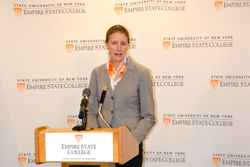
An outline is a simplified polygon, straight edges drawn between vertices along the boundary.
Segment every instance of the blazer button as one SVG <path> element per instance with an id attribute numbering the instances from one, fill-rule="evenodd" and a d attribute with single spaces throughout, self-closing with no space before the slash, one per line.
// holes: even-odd
<path id="1" fill-rule="evenodd" d="M 113 110 L 111 110 L 111 114 L 113 114 Z"/>
<path id="2" fill-rule="evenodd" d="M 114 98 L 112 95 L 111 97 L 112 101 Z"/>

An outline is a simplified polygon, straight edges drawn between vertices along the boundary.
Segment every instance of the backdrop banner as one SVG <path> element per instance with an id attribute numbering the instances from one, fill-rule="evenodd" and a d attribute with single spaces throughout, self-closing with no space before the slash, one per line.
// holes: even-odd
<path id="1" fill-rule="evenodd" d="M 246 0 L 192 0 L 111 0 L 107 1 L 99 0 L 4 0 L 0 6 L 0 45 L 1 49 L 0 64 L 0 162 L 0 167 L 35 167 L 34 128 L 41 126 L 48 126 L 52 128 L 70 128 L 81 123 L 78 117 L 83 89 L 88 87 L 92 69 L 108 61 L 108 53 L 104 44 L 107 29 L 116 24 L 124 25 L 129 30 L 131 37 L 131 42 L 129 54 L 135 61 L 149 68 L 151 72 L 156 108 L 157 123 L 145 141 L 144 167 L 223 167 L 250 166 L 250 134 L 247 130 L 250 126 L 250 52 L 248 40 L 250 40 L 250 1 Z M 49 163 L 42 166 L 49 167 L 59 167 L 60 163 Z"/>

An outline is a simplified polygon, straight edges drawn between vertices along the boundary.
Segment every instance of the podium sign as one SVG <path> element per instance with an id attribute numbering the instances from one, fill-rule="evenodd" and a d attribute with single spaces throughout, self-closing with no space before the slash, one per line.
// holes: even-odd
<path id="1" fill-rule="evenodd" d="M 46 141 L 45 143 L 46 147 L 46 161 L 75 162 L 79 161 L 82 162 L 113 162 L 113 133 L 45 133 L 45 137 Z"/>

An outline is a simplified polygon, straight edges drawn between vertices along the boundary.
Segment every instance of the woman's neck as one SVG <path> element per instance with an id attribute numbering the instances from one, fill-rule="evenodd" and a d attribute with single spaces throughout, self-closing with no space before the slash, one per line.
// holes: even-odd
<path id="1" fill-rule="evenodd" d="M 114 66 L 116 72 L 117 70 L 120 66 L 122 63 L 123 62 L 119 62 L 115 63 L 111 60 Z"/>

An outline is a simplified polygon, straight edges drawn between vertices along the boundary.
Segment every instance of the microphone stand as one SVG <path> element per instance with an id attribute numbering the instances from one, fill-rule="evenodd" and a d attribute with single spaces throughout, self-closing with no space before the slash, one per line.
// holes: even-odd
<path id="1" fill-rule="evenodd" d="M 80 131 L 85 130 L 86 130 L 87 119 L 86 114 L 87 116 L 86 112 L 87 113 L 86 107 L 88 102 L 88 99 L 84 97 L 81 102 L 79 116 L 78 116 L 81 120 L 82 118 L 82 125 L 79 125 L 72 128 L 72 130 Z"/>

